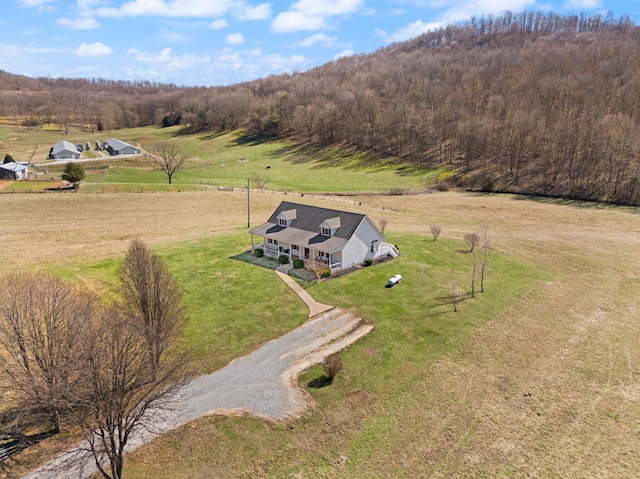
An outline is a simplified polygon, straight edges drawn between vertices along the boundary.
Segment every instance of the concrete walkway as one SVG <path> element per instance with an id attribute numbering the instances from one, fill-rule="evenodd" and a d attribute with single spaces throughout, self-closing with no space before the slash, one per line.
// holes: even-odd
<path id="1" fill-rule="evenodd" d="M 284 265 L 277 268 L 275 272 L 286 284 L 290 286 L 293 290 L 303 301 L 309 309 L 309 318 L 314 317 L 333 308 L 333 306 L 320 303 L 316 301 L 290 276 L 286 272 L 292 267 L 289 265 Z"/>

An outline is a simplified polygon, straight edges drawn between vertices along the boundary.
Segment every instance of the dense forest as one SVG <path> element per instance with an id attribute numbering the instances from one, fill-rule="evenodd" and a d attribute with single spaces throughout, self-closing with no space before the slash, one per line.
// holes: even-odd
<path id="1" fill-rule="evenodd" d="M 155 124 L 162 126 L 181 125 L 185 133 L 231 130 L 242 126 L 255 138 L 287 138 L 305 144 L 338 145 L 429 167 L 441 167 L 457 172 L 451 180 L 462 186 L 489 191 L 504 191 L 640 205 L 640 29 L 628 17 L 596 16 L 559 16 L 553 13 L 529 12 L 474 18 L 368 54 L 346 57 L 305 72 L 269 77 L 229 87 L 185 88 L 172 85 L 100 80 L 28 78 L 0 72 L 0 114 L 33 127 L 54 121 L 64 128 L 71 123 L 80 123 L 94 131 Z"/>

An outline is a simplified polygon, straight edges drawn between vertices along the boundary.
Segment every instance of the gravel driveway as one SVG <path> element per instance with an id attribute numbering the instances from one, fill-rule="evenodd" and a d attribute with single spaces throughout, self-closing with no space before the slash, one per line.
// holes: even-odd
<path id="1" fill-rule="evenodd" d="M 309 320 L 305 324 L 281 337 L 267 343 L 249 355 L 237 359 L 218 371 L 195 380 L 186 387 L 171 412 L 159 419 L 153 434 L 145 430 L 131 440 L 127 448 L 128 452 L 151 440 L 156 435 L 176 428 L 198 417 L 215 414 L 245 413 L 271 420 L 284 420 L 298 417 L 312 402 L 311 397 L 297 385 L 296 378 L 301 371 L 322 361 L 324 357 L 342 349 L 369 332 L 373 326 L 361 324 L 360 319 L 338 309 L 331 309 Z M 92 458 L 79 450 L 67 453 L 25 476 L 29 479 L 58 478 L 84 478 L 95 472 L 96 468 Z"/>

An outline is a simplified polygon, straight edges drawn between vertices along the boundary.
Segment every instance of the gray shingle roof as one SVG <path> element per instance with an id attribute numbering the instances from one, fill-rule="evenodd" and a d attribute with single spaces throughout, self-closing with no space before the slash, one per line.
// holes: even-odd
<path id="1" fill-rule="evenodd" d="M 281 215 L 281 217 L 289 221 L 295 219 L 297 215 L 297 213 L 295 209 L 290 210 L 282 211 L 280 215 L 279 216 Z"/>
<path id="2" fill-rule="evenodd" d="M 341 227 L 341 220 L 339 216 L 338 217 L 330 218 L 326 220 L 323 223 L 331 229 L 336 229 L 340 227 Z"/>
<path id="3" fill-rule="evenodd" d="M 281 203 L 270 217 L 266 223 L 250 231 L 250 233 L 304 246 L 309 246 L 329 252 L 339 249 L 347 243 L 365 217 L 366 215 L 331 209 L 286 202 Z M 339 226 L 336 232 L 332 237 L 322 236 L 320 232 L 320 226 L 326 222 Z M 278 226 L 278 217 L 286 212 L 288 217 L 291 210 L 296 210 L 296 216 L 288 227 Z"/>

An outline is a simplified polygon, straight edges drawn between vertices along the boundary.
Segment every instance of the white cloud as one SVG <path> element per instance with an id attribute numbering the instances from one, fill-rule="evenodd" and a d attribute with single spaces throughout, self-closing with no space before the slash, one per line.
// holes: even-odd
<path id="1" fill-rule="evenodd" d="M 78 56 L 93 57 L 107 56 L 112 53 L 112 49 L 100 42 L 98 42 L 91 44 L 83 43 L 75 50 L 74 54 Z"/>
<path id="2" fill-rule="evenodd" d="M 384 41 L 387 43 L 401 42 L 418 36 L 426 32 L 438 29 L 447 25 L 443 22 L 437 22 L 425 23 L 420 20 L 419 20 L 399 29 L 395 32 L 390 34 L 383 30 L 378 30 L 376 33 L 383 37 Z"/>
<path id="3" fill-rule="evenodd" d="M 190 0 L 186 1 L 182 0 L 132 0 L 123 4 L 118 8 L 111 7 L 99 8 L 96 13 L 100 16 L 113 17 L 136 16 L 145 16 L 149 15 L 173 17 L 219 17 L 225 14 L 234 8 L 241 8 L 245 5 L 243 0 Z"/>
<path id="4" fill-rule="evenodd" d="M 329 47 L 334 45 L 338 39 L 338 37 L 330 37 L 322 33 L 311 35 L 311 36 L 299 42 L 298 44 L 303 47 L 311 47 L 317 45 Z"/>
<path id="5" fill-rule="evenodd" d="M 569 9 L 573 9 L 577 10 L 598 8 L 602 8 L 602 3 L 598 0 L 569 0 L 564 6 L 564 8 Z"/>
<path id="6" fill-rule="evenodd" d="M 99 28 L 100 24 L 93 18 L 89 17 L 80 17 L 75 19 L 65 18 L 61 18 L 57 20 L 57 24 L 71 29 L 78 30 L 89 30 Z"/>
<path id="7" fill-rule="evenodd" d="M 224 19 L 218 19 L 216 20 L 215 20 L 209 24 L 209 28 L 214 30 L 218 30 L 228 26 L 228 22 Z"/>
<path id="8" fill-rule="evenodd" d="M 328 17 L 345 15 L 361 12 L 364 5 L 364 0 L 300 0 L 291 5 L 290 9 L 277 15 L 272 24 L 273 31 L 277 33 L 318 30 L 327 28 L 327 21 Z"/>
<path id="9" fill-rule="evenodd" d="M 364 4 L 364 0 L 300 0 L 292 5 L 292 9 L 303 13 L 307 15 L 320 15 L 324 16 L 343 15 L 357 12 Z"/>
<path id="10" fill-rule="evenodd" d="M 57 24 L 74 30 L 89 30 L 98 28 L 101 26 L 98 21 L 96 21 L 94 17 L 93 6 L 99 4 L 102 0 L 76 0 L 79 13 L 67 17 L 61 18 L 56 21 Z"/>
<path id="11" fill-rule="evenodd" d="M 327 28 L 327 26 L 324 20 L 321 16 L 309 16 L 297 11 L 287 11 L 279 14 L 272 23 L 272 28 L 274 32 L 279 33 L 302 31 L 306 31 L 321 30 Z"/>
<path id="12" fill-rule="evenodd" d="M 184 34 L 174 31 L 163 29 L 160 33 L 160 37 L 167 41 L 173 44 L 187 44 L 191 43 L 191 39 L 188 35 Z"/>
<path id="13" fill-rule="evenodd" d="M 51 2 L 53 0 L 18 0 L 18 2 L 22 7 L 27 8 L 32 8 L 36 7 L 41 8 L 45 6 L 46 6 L 46 4 Z"/>
<path id="14" fill-rule="evenodd" d="M 234 17 L 242 21 L 260 20 L 264 20 L 270 18 L 272 14 L 271 7 L 269 3 L 264 3 L 256 6 L 243 5 L 236 9 L 236 12 L 234 13 Z"/>
<path id="15" fill-rule="evenodd" d="M 448 8 L 441 16 L 438 20 L 447 24 L 454 23 L 467 20 L 475 15 L 486 15 L 490 14 L 499 15 L 506 11 L 516 12 L 520 12 L 536 4 L 536 0 L 481 0 L 477 2 L 470 2 L 465 0 L 445 4 Z"/>
<path id="16" fill-rule="evenodd" d="M 292 71 L 311 64 L 303 55 L 284 56 L 278 53 L 272 54 L 266 54 L 259 48 L 237 51 L 226 48 L 214 58 L 213 66 L 215 65 L 217 75 L 226 70 L 241 71 L 242 80 L 246 80 L 260 76 L 264 76 Z"/>
<path id="17" fill-rule="evenodd" d="M 336 60 L 340 58 L 351 56 L 355 54 L 356 53 L 352 50 L 350 49 L 346 49 L 333 56 L 334 60 Z"/>
<path id="18" fill-rule="evenodd" d="M 225 43 L 230 44 L 240 44 L 244 43 L 244 36 L 240 33 L 232 33 L 234 34 L 230 34 L 225 37 Z"/>
<path id="19" fill-rule="evenodd" d="M 143 52 L 135 48 L 130 48 L 125 56 L 143 64 L 148 64 L 163 65 L 165 69 L 173 71 L 179 69 L 186 69 L 210 63 L 211 60 L 209 56 L 200 56 L 192 54 L 173 55 L 171 48 L 166 48 L 158 53 Z"/>
<path id="20" fill-rule="evenodd" d="M 376 33 L 382 37 L 386 43 L 400 42 L 413 38 L 429 31 L 441 28 L 449 24 L 465 21 L 475 15 L 501 14 L 506 11 L 521 12 L 535 4 L 537 0 L 481 0 L 474 2 L 467 0 L 456 0 L 445 2 L 434 2 L 429 5 L 433 7 L 447 7 L 444 12 L 431 22 L 424 22 L 420 19 L 391 33 L 384 30 L 376 30 Z M 590 2 L 596 2 L 600 0 L 567 0 L 571 2 L 580 3 L 586 6 Z M 412 4 L 419 6 L 425 6 L 413 0 Z"/>

